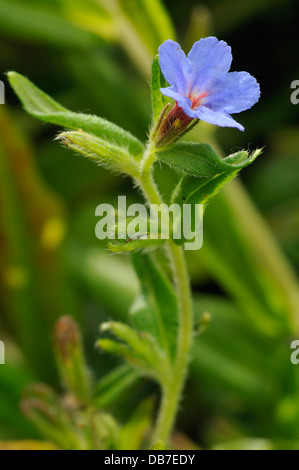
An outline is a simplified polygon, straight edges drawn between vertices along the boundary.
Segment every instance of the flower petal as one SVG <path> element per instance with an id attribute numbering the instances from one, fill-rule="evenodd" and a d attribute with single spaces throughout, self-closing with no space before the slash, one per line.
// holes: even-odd
<path id="1" fill-rule="evenodd" d="M 166 40 L 159 48 L 159 61 L 162 72 L 165 78 L 170 85 L 175 86 L 178 92 L 187 96 L 189 91 L 189 88 L 187 82 L 188 75 L 190 74 L 190 64 L 185 54 L 181 48 L 179 44 L 171 40 Z"/>
<path id="2" fill-rule="evenodd" d="M 260 98 L 260 88 L 255 78 L 246 72 L 230 72 L 212 85 L 211 84 L 210 94 L 206 100 L 205 105 L 215 111 L 221 110 L 228 114 L 241 112 L 252 107 Z"/>
<path id="3" fill-rule="evenodd" d="M 186 115 L 192 118 L 197 118 L 197 113 L 196 111 L 191 109 L 192 105 L 192 103 L 190 99 L 184 96 L 183 96 L 176 91 L 176 87 L 169 87 L 167 88 L 162 88 L 160 89 L 161 93 L 165 96 L 167 96 L 175 100 L 177 104 L 178 107 L 182 108 Z"/>
<path id="4" fill-rule="evenodd" d="M 192 65 L 193 74 L 191 86 L 194 92 L 205 91 L 205 87 L 207 87 L 211 81 L 218 77 L 220 77 L 229 71 L 232 61 L 231 47 L 227 45 L 227 43 L 214 37 L 207 37 L 195 42 L 188 55 L 188 58 Z"/>
<path id="5" fill-rule="evenodd" d="M 237 128 L 242 131 L 244 131 L 244 127 L 233 119 L 233 118 L 224 112 L 216 112 L 210 109 L 205 106 L 201 106 L 196 112 L 198 118 L 206 122 L 217 125 L 221 127 L 233 127 Z"/>

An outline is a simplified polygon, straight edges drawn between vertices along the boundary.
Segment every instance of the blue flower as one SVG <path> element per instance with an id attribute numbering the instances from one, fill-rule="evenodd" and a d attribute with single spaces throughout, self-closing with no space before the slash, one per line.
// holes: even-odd
<path id="1" fill-rule="evenodd" d="M 240 130 L 244 130 L 243 126 L 234 120 L 230 115 L 251 108 L 260 98 L 260 89 L 256 79 L 246 72 L 229 72 L 232 60 L 231 48 L 225 42 L 213 37 L 208 37 L 200 40 L 194 44 L 187 57 L 178 44 L 170 39 L 166 41 L 159 47 L 159 61 L 162 72 L 170 87 L 161 89 L 162 94 L 175 100 L 177 104 L 189 118 L 198 119 L 223 127 L 235 127 Z"/>

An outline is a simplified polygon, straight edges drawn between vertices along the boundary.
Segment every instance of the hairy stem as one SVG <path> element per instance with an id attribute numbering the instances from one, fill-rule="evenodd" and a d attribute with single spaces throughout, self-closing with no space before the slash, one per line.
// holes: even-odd
<path id="1" fill-rule="evenodd" d="M 192 343 L 193 323 L 193 312 L 191 292 L 188 273 L 183 250 L 180 246 L 176 245 L 171 239 L 167 242 L 168 254 L 170 260 L 179 303 L 179 330 L 177 342 L 177 353 L 170 380 L 162 386 L 162 390 L 163 394 L 155 431 L 154 432 L 153 443 L 160 441 L 167 444 L 170 434 L 172 430 L 180 401 L 187 373 L 190 351 Z M 155 160 L 155 149 L 153 145 L 149 144 L 141 164 L 141 168 L 139 184 L 147 200 L 151 204 L 161 205 L 163 202 L 153 178 L 152 166 Z"/>
<path id="2" fill-rule="evenodd" d="M 173 369 L 172 380 L 163 386 L 163 394 L 162 401 L 153 440 L 154 443 L 161 441 L 167 443 L 174 423 L 181 397 L 187 373 L 190 351 L 192 343 L 193 329 L 193 312 L 189 278 L 182 248 L 169 241 L 168 246 L 168 251 L 172 266 L 174 278 L 176 286 L 179 303 L 179 329 L 176 360 Z"/>

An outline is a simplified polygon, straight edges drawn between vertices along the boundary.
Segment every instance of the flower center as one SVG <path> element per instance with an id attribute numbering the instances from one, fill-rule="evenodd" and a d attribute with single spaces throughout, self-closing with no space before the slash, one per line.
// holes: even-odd
<path id="1" fill-rule="evenodd" d="M 207 92 L 203 92 L 198 96 L 195 97 L 191 95 L 192 96 L 189 96 L 192 102 L 192 109 L 196 109 L 200 107 L 204 98 L 208 96 L 208 94 Z"/>

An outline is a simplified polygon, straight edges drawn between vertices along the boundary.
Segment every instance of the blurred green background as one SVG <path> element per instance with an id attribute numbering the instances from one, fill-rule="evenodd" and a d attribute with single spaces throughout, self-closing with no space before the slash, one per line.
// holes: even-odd
<path id="1" fill-rule="evenodd" d="M 170 0 L 163 3 L 158 0 L 0 0 L 0 73 L 6 87 L 6 105 L 0 105 L 0 337 L 6 345 L 6 365 L 0 365 L 0 440 L 43 439 L 21 413 L 19 405 L 23 388 L 30 383 L 42 381 L 61 391 L 52 350 L 52 329 L 61 315 L 72 315 L 81 325 L 88 360 L 96 381 L 120 363 L 95 350 L 94 344 L 99 335 L 98 324 L 107 319 L 125 320 L 139 283 L 127 256 L 109 256 L 104 244 L 95 238 L 95 207 L 102 202 L 117 202 L 117 196 L 125 194 L 133 201 L 141 197 L 132 189 L 130 181 L 111 174 L 52 142 L 58 130 L 34 120 L 25 113 L 6 81 L 5 71 L 17 70 L 69 109 L 105 116 L 145 141 L 151 118 L 149 80 L 151 63 L 159 45 L 167 38 L 177 39 L 186 51 L 202 36 L 214 35 L 231 45 L 234 57 L 232 70 L 247 70 L 261 83 L 262 98 L 256 106 L 238 117 L 246 132 L 199 124 L 191 138 L 208 143 L 224 155 L 243 148 L 265 147 L 263 156 L 211 202 L 206 213 L 203 249 L 188 255 L 197 319 L 205 312 L 212 314 L 209 327 L 195 338 L 190 373 L 174 436 L 174 445 L 178 448 L 197 446 L 205 448 L 299 448 L 299 367 L 290 363 L 290 341 L 299 337 L 299 243 L 299 160 L 298 107 L 290 103 L 291 82 L 299 78 L 297 17 L 299 3 L 292 0 L 211 0 L 206 2 Z M 129 382 L 121 395 L 107 401 L 107 408 L 124 424 L 132 414 L 138 401 L 158 393 L 157 387 L 146 380 L 137 378 Z M 157 176 L 165 194 L 170 187 L 173 175 L 165 168 L 157 168 Z"/>

